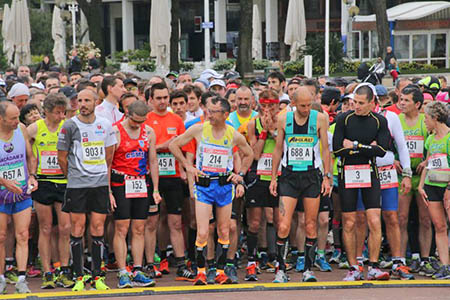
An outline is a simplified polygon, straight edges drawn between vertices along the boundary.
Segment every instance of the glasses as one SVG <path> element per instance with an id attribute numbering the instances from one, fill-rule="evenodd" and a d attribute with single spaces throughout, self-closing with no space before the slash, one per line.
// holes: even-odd
<path id="1" fill-rule="evenodd" d="M 126 90 L 129 91 L 134 91 L 138 89 L 137 87 L 133 86 L 129 87 L 127 87 Z"/>
<path id="2" fill-rule="evenodd" d="M 207 110 L 209 114 L 221 113 L 225 112 L 222 110 L 213 110 L 209 109 Z"/>

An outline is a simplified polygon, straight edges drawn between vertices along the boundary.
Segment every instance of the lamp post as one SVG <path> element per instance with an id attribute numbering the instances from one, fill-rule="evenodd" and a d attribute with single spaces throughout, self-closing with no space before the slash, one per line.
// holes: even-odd
<path id="1" fill-rule="evenodd" d="M 72 20 L 72 24 L 73 42 L 73 46 L 71 47 L 75 48 L 76 44 L 76 12 L 78 12 L 78 7 L 77 3 L 73 2 L 72 1 L 69 5 L 69 11 L 71 12 Z"/>
<path id="2" fill-rule="evenodd" d="M 325 76 L 329 76 L 329 10 L 330 6 L 329 4 L 329 0 L 326 0 L 325 3 Z"/>
<path id="3" fill-rule="evenodd" d="M 205 67 L 209 69 L 210 63 L 210 28 L 207 26 L 205 26 L 204 31 L 205 34 L 204 39 L 205 62 Z M 210 22 L 209 2 L 209 0 L 204 0 L 204 21 L 206 24 Z"/>

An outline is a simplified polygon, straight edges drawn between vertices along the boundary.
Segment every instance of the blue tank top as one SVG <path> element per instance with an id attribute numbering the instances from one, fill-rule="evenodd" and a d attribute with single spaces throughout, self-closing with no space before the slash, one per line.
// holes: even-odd
<path id="1" fill-rule="evenodd" d="M 6 141 L 0 139 L 0 176 L 4 179 L 17 181 L 22 189 L 22 193 L 19 195 L 12 193 L 3 186 L 0 187 L 0 204 L 5 204 L 17 202 L 27 199 L 31 196 L 25 192 L 27 191 L 28 174 L 26 158 L 26 145 L 24 137 L 19 126 L 14 132 L 12 137 L 10 140 Z"/>

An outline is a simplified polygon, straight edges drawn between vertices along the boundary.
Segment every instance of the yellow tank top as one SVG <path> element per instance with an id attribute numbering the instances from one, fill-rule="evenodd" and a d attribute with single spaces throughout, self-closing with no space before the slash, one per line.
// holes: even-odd
<path id="1" fill-rule="evenodd" d="M 44 120 L 42 119 L 36 122 L 37 130 L 34 144 L 32 148 L 38 162 L 37 174 L 40 181 L 48 181 L 60 184 L 66 184 L 67 180 L 63 174 L 58 163 L 57 154 L 57 149 L 58 135 L 64 122 L 64 120 L 60 122 L 58 129 L 54 132 L 50 132 Z"/>

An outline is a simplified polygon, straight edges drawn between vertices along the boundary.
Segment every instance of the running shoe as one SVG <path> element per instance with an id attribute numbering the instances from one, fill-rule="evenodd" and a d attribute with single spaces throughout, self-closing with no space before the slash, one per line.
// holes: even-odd
<path id="1" fill-rule="evenodd" d="M 328 262 L 327 262 L 325 257 L 319 257 L 315 260 L 314 265 L 322 272 L 331 272 L 332 270 L 332 269 Z"/>
<path id="2" fill-rule="evenodd" d="M 330 259 L 329 258 L 329 263 L 339 264 L 341 260 L 341 256 L 342 256 L 341 250 L 337 249 L 336 248 L 333 252 L 333 253 Z"/>
<path id="3" fill-rule="evenodd" d="M 5 272 L 5 278 L 7 283 L 10 284 L 16 284 L 18 281 L 18 276 L 15 267 L 9 267 Z"/>
<path id="4" fill-rule="evenodd" d="M 184 265 L 184 266 L 179 267 L 176 274 L 177 276 L 175 280 L 180 281 L 191 281 L 191 282 L 195 279 L 195 275 Z"/>
<path id="5" fill-rule="evenodd" d="M 216 268 L 209 268 L 206 275 L 207 284 L 213 284 L 215 283 L 216 273 L 217 273 Z"/>
<path id="6" fill-rule="evenodd" d="M 268 269 L 268 265 L 269 259 L 268 254 L 266 252 L 262 252 L 260 255 L 259 262 L 259 267 L 261 270 L 265 270 Z"/>
<path id="7" fill-rule="evenodd" d="M 215 282 L 219 284 L 231 284 L 232 282 L 230 278 L 223 272 L 222 274 L 222 272 L 218 274 L 215 279 Z"/>
<path id="8" fill-rule="evenodd" d="M 368 247 L 365 245 L 364 249 L 362 253 L 363 257 L 363 261 L 365 262 L 369 261 L 369 254 Z"/>
<path id="9" fill-rule="evenodd" d="M 236 266 L 234 265 L 228 265 L 226 266 L 224 271 L 227 276 L 228 276 L 231 281 L 232 284 L 237 284 L 239 282 L 237 274 Z"/>
<path id="10" fill-rule="evenodd" d="M 305 267 L 305 258 L 304 256 L 300 256 L 297 258 L 296 267 L 296 272 L 303 272 Z"/>
<path id="11" fill-rule="evenodd" d="M 19 294 L 31 293 L 30 288 L 29 290 L 28 284 L 26 280 L 19 280 L 15 285 L 16 293 Z"/>
<path id="12" fill-rule="evenodd" d="M 256 272 L 256 264 L 251 264 L 246 268 L 246 272 L 245 281 L 256 281 L 258 280 Z"/>
<path id="13" fill-rule="evenodd" d="M 6 294 L 7 290 L 6 291 L 7 284 L 5 279 L 0 279 L 0 294 Z"/>
<path id="14" fill-rule="evenodd" d="M 194 277 L 197 275 L 198 268 L 196 263 L 191 261 L 188 261 L 187 266 L 189 270 L 193 273 Z"/>
<path id="15" fill-rule="evenodd" d="M 432 276 L 432 279 L 441 280 L 450 279 L 450 271 L 449 266 L 442 265 L 438 271 Z"/>
<path id="16" fill-rule="evenodd" d="M 54 273 L 48 272 L 43 275 L 41 289 L 52 289 L 56 288 L 55 279 L 55 278 L 53 274 Z"/>
<path id="17" fill-rule="evenodd" d="M 266 265 L 267 265 L 266 271 L 271 273 L 275 272 L 276 269 L 278 264 L 277 260 L 272 260 L 274 261 L 268 261 Z"/>
<path id="18" fill-rule="evenodd" d="M 360 267 L 359 270 L 357 270 L 353 268 L 351 268 L 347 273 L 346 277 L 342 280 L 345 281 L 357 281 L 362 280 L 362 275 L 363 273 Z"/>
<path id="19" fill-rule="evenodd" d="M 145 270 L 150 278 L 153 279 L 157 278 L 161 278 L 162 277 L 162 273 L 158 270 L 157 266 L 153 264 L 147 264 L 145 268 Z"/>
<path id="20" fill-rule="evenodd" d="M 435 257 L 430 256 L 429 260 L 430 260 L 431 265 L 435 271 L 441 270 L 440 269 L 442 265 L 439 260 Z"/>
<path id="21" fill-rule="evenodd" d="M 297 251 L 291 251 L 286 260 L 286 262 L 287 262 L 292 265 L 295 264 L 299 256 L 299 252 Z"/>
<path id="22" fill-rule="evenodd" d="M 415 279 L 413 274 L 410 273 L 410 268 L 406 266 L 403 265 L 399 265 L 399 266 L 391 271 L 391 276 L 395 277 L 402 280 L 413 280 Z"/>
<path id="23" fill-rule="evenodd" d="M 105 278 L 100 276 L 96 276 L 93 281 L 92 286 L 95 290 L 107 290 L 111 289 L 105 284 Z"/>
<path id="24" fill-rule="evenodd" d="M 288 278 L 285 272 L 285 271 L 278 269 L 275 275 L 275 279 L 271 282 L 276 283 L 286 283 L 288 282 Z"/>
<path id="25" fill-rule="evenodd" d="M 431 263 L 429 262 L 422 262 L 422 264 L 421 268 L 419 272 L 419 276 L 420 275 L 428 277 L 434 276 L 432 275 L 438 271 L 439 270 L 434 269 Z"/>
<path id="26" fill-rule="evenodd" d="M 379 268 L 372 267 L 374 268 L 368 268 L 370 269 L 367 275 L 367 280 L 389 280 L 390 276 L 388 272 L 381 271 Z"/>
<path id="27" fill-rule="evenodd" d="M 132 276 L 132 286 L 147 287 L 151 287 L 156 285 L 155 281 L 147 276 L 148 275 L 141 271 L 135 271 Z"/>
<path id="28" fill-rule="evenodd" d="M 72 274 L 71 276 L 69 269 L 67 272 L 63 271 L 57 276 L 56 281 L 56 285 L 60 287 L 69 288 L 73 287 L 75 283 L 72 279 Z"/>
<path id="29" fill-rule="evenodd" d="M 390 269 L 392 268 L 394 263 L 393 263 L 392 259 L 388 258 L 383 255 L 380 255 L 379 260 L 379 262 L 380 268 L 385 269 Z"/>
<path id="30" fill-rule="evenodd" d="M 169 263 L 167 259 L 163 259 L 163 261 L 162 259 L 159 266 L 159 270 L 162 274 L 166 275 L 170 273 L 169 267 Z"/>
<path id="31" fill-rule="evenodd" d="M 208 284 L 206 280 L 206 275 L 202 272 L 198 272 L 198 273 L 195 279 L 194 280 L 194 285 L 206 285 Z"/>
<path id="32" fill-rule="evenodd" d="M 418 273 L 420 271 L 421 267 L 421 263 L 419 259 L 412 259 L 409 266 L 411 274 L 412 273 Z"/>
<path id="33" fill-rule="evenodd" d="M 40 270 L 34 266 L 32 265 L 28 267 L 27 273 L 27 277 L 32 278 L 37 277 L 41 275 L 41 270 Z"/>
<path id="34" fill-rule="evenodd" d="M 85 288 L 85 284 L 84 277 L 81 276 L 77 278 L 75 282 L 74 287 L 73 286 L 72 291 L 78 292 L 79 291 L 83 291 Z"/>
<path id="35" fill-rule="evenodd" d="M 117 286 L 119 289 L 128 288 L 132 288 L 133 286 L 132 281 L 131 283 L 131 279 L 129 275 L 130 274 L 125 273 L 120 275 L 119 276 L 119 281 Z"/>
<path id="36" fill-rule="evenodd" d="M 342 255 L 341 259 L 338 265 L 338 268 L 341 269 L 350 269 L 350 266 L 348 261 L 346 255 Z"/>
<path id="37" fill-rule="evenodd" d="M 302 282 L 317 282 L 317 280 L 315 276 L 314 275 L 313 271 L 308 270 L 304 272 L 303 273 Z"/>
<path id="38" fill-rule="evenodd" d="M 114 262 L 109 262 L 109 263 L 105 265 L 106 271 L 111 272 L 115 272 L 119 270 L 117 262 L 113 261 Z"/>

